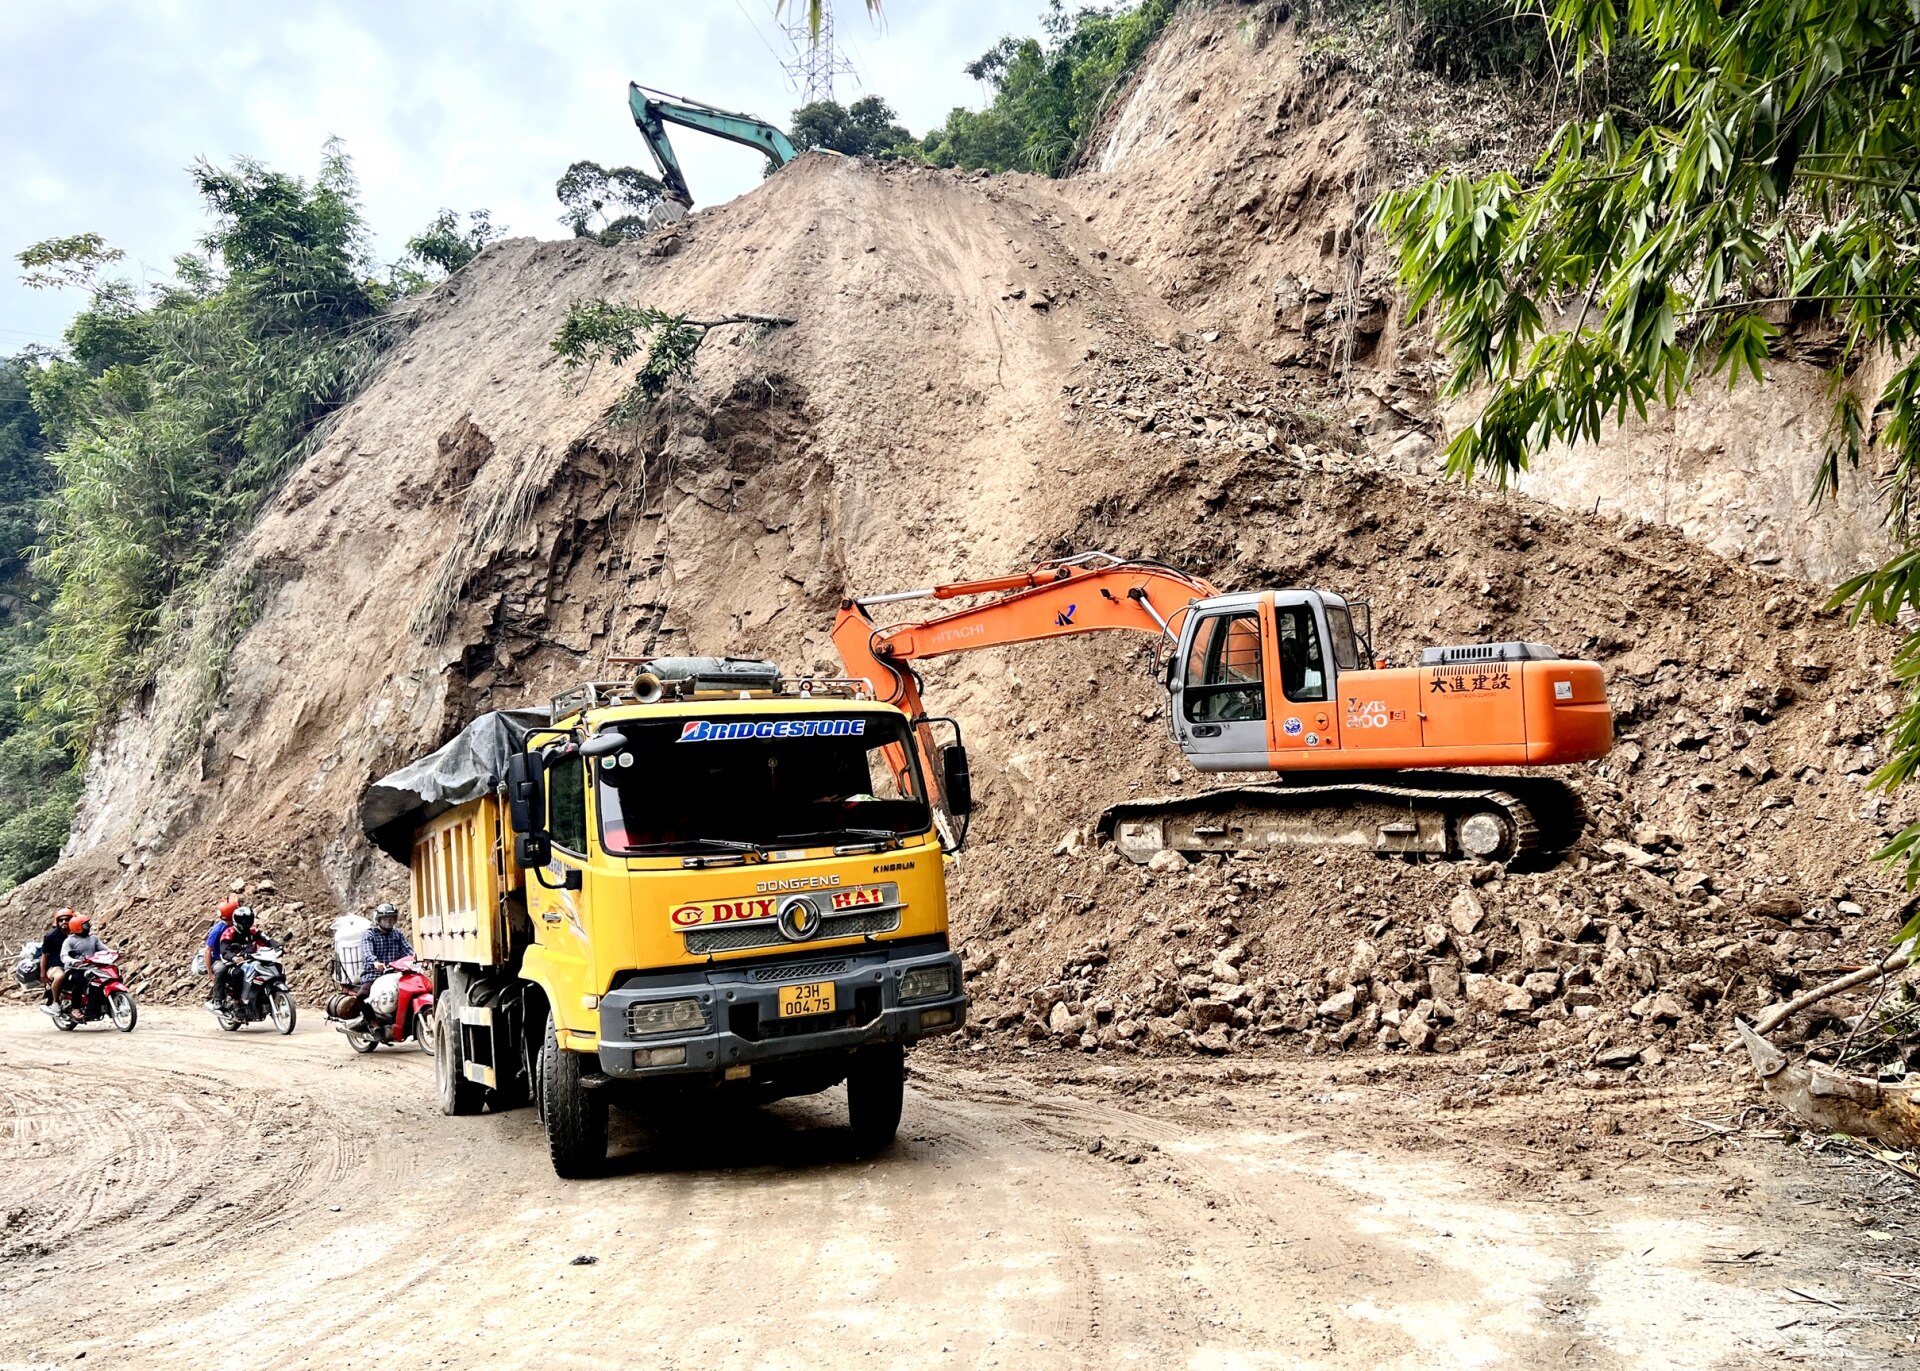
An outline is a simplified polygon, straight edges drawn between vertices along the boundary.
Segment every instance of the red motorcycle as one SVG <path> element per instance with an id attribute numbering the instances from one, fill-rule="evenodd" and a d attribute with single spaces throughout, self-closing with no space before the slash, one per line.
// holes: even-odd
<path id="1" fill-rule="evenodd" d="M 434 1050 L 433 1021 L 435 997 L 432 981 L 409 956 L 396 960 L 386 974 L 375 979 L 365 994 L 343 989 L 330 996 L 324 1008 L 328 1018 L 346 1037 L 353 1050 L 366 1055 L 382 1045 L 401 1046 L 411 1037 L 429 1054 Z"/>
<path id="2" fill-rule="evenodd" d="M 79 1025 L 108 1017 L 119 1032 L 131 1032 L 137 1023 L 138 1011 L 134 997 L 124 984 L 117 966 L 119 953 L 103 950 L 84 957 L 67 970 L 55 998 L 54 1024 L 62 1031 L 71 1031 Z"/>

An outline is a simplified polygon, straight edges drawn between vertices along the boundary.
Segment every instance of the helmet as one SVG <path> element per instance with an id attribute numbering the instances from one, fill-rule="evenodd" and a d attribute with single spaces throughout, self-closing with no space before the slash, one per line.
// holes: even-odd
<path id="1" fill-rule="evenodd" d="M 249 906 L 238 906 L 232 916 L 234 927 L 242 932 L 250 932 L 255 921 L 255 913 Z"/>
<path id="2" fill-rule="evenodd" d="M 68 932 L 75 935 L 84 935 L 90 927 L 90 917 L 84 914 L 75 913 L 68 923 Z"/>
<path id="3" fill-rule="evenodd" d="M 53 926 L 58 927 L 66 927 L 75 916 L 76 911 L 70 907 L 62 907 L 53 914 Z"/>
<path id="4" fill-rule="evenodd" d="M 383 902 L 373 910 L 373 918 L 377 922 L 391 918 L 397 921 L 399 913 L 395 905 L 390 902 Z"/>
<path id="5" fill-rule="evenodd" d="M 219 917 L 226 921 L 231 921 L 236 911 L 241 907 L 238 901 L 230 897 L 222 902 L 218 908 Z"/>

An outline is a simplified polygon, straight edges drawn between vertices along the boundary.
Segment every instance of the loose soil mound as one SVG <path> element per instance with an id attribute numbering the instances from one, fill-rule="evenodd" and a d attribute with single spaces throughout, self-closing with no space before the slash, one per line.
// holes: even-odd
<path id="1" fill-rule="evenodd" d="M 1231 588 L 1319 585 L 1372 597 L 1381 649 L 1404 661 L 1423 643 L 1527 637 L 1607 664 L 1622 740 L 1612 760 L 1574 774 L 1596 823 L 1569 863 L 1537 876 L 1380 862 L 1364 856 L 1232 860 L 1147 872 L 1089 845 L 1087 828 L 1105 803 L 1197 784 L 1166 735 L 1149 642 L 1107 637 L 950 659 L 927 671 L 929 697 L 967 726 L 982 798 L 953 906 L 990 1043 L 1041 1043 L 1084 1051 L 1229 1051 L 1288 1044 L 1438 1048 L 1493 1042 L 1585 1066 L 1645 1063 L 1885 938 L 1898 900 L 1866 857 L 1901 819 L 1864 791 L 1878 725 L 1890 709 L 1885 635 L 1847 632 L 1808 586 L 1760 578 L 1669 535 L 1386 470 L 1334 411 L 1324 368 L 1242 348 L 1162 296 L 1166 268 L 1130 238 L 1140 214 L 1088 211 L 1100 181 L 1061 185 L 807 157 L 747 196 L 630 247 L 520 241 L 494 247 L 419 306 L 412 334 L 279 495 L 225 572 L 246 624 L 229 653 L 192 651 L 121 719 L 96 758 L 71 857 L 6 900 L 7 925 L 24 929 L 49 902 L 89 903 L 158 996 L 195 992 L 183 964 L 214 900 L 239 886 L 294 943 L 308 986 L 324 966 L 324 927 L 337 912 L 404 889 L 404 874 L 361 840 L 352 817 L 365 782 L 446 738 L 477 711 L 543 698 L 623 655 L 657 651 L 752 652 L 832 670 L 827 630 L 840 596 L 998 572 L 1090 546 L 1175 561 Z M 676 311 L 781 313 L 798 323 L 765 336 L 714 336 L 694 378 L 635 427 L 602 419 L 625 379 L 604 370 L 575 385 L 547 348 L 569 301 L 601 295 Z"/>

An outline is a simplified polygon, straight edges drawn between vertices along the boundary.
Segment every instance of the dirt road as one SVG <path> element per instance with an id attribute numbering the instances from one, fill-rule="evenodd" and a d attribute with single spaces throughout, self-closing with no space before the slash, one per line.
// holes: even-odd
<path id="1" fill-rule="evenodd" d="M 511 1366 L 816 1367 L 822 1365 L 1088 1367 L 1744 1366 L 1783 1358 L 1825 1366 L 1889 1364 L 1908 1343 L 1895 1288 L 1849 1275 L 1848 1195 L 1777 1147 L 1699 1167 L 1608 1165 L 1590 1181 L 1557 1174 L 1528 1187 L 1527 1148 L 1409 1147 L 1394 1125 L 1365 1129 L 1394 1089 L 1328 1087 L 1326 1067 L 1304 1062 L 1235 1081 L 1153 1074 L 1060 1084 L 1032 1067 L 921 1058 L 899 1142 L 874 1160 L 849 1157 L 838 1095 L 620 1133 L 613 1176 L 583 1185 L 554 1180 L 531 1112 L 453 1121 L 432 1109 L 428 1060 L 410 1051 L 357 1059 L 326 1029 L 225 1037 L 196 1011 L 151 1009 L 135 1033 L 55 1033 L 40 1014 L 11 1008 L 0 1015 L 5 1220 L 0 1245 L 0 1366 L 91 1366 Z"/>

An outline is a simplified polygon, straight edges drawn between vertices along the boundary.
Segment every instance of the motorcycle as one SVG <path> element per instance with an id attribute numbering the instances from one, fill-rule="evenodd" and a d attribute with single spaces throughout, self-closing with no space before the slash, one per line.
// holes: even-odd
<path id="1" fill-rule="evenodd" d="M 256 1023 L 269 1018 L 283 1036 L 294 1032 L 297 1017 L 295 1003 L 287 987 L 281 949 L 277 945 L 269 944 L 250 950 L 240 961 L 240 991 L 238 1000 L 210 1007 L 209 1011 L 226 1031 L 236 1031 L 247 1023 Z"/>
<path id="2" fill-rule="evenodd" d="M 388 972 L 375 979 L 364 996 L 344 988 L 330 996 L 324 1008 L 331 1024 L 345 1035 L 352 1050 L 366 1055 L 382 1045 L 402 1046 L 410 1037 L 429 1055 L 434 1050 L 434 992 L 432 982 L 411 956 L 393 962 Z"/>
<path id="3" fill-rule="evenodd" d="M 71 1031 L 78 1025 L 109 1017 L 115 1028 L 124 1033 L 133 1031 L 139 1013 L 134 997 L 124 984 L 117 966 L 119 953 L 104 950 L 84 957 L 67 970 L 54 1001 L 54 1023 L 62 1031 Z"/>

